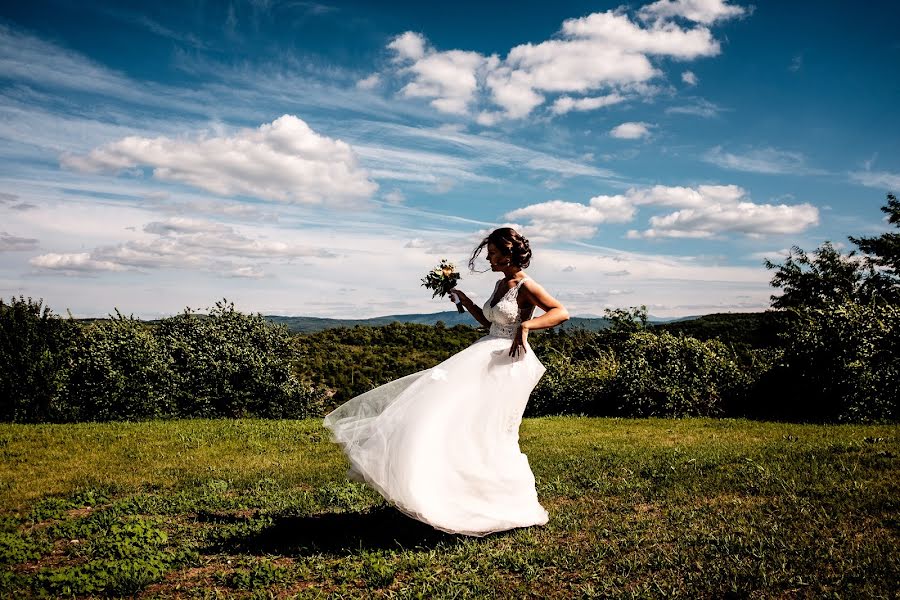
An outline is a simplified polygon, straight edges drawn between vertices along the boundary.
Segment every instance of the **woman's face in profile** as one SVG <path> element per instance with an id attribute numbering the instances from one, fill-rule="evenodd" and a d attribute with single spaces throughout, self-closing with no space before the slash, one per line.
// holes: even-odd
<path id="1" fill-rule="evenodd" d="M 506 257 L 504 257 L 493 243 L 487 243 L 487 259 L 491 266 L 492 270 L 496 270 L 508 264 Z"/>

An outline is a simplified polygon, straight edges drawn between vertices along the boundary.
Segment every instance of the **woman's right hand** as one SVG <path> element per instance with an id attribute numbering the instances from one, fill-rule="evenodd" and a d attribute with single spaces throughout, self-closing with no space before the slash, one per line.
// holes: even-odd
<path id="1" fill-rule="evenodd" d="M 449 292 L 448 296 L 451 302 L 453 302 L 453 295 L 456 295 L 460 301 L 464 306 L 468 302 L 470 302 L 470 300 L 465 293 L 460 290 L 454 289 Z"/>

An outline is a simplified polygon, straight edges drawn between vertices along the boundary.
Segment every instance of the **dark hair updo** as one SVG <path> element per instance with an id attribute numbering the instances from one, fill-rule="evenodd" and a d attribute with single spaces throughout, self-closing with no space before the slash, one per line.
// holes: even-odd
<path id="1" fill-rule="evenodd" d="M 494 230 L 478 245 L 468 263 L 470 269 L 474 271 L 474 263 L 481 250 L 491 243 L 505 256 L 510 257 L 510 264 L 524 269 L 529 266 L 532 255 L 528 239 L 518 233 L 515 229 L 508 227 L 502 227 Z"/>

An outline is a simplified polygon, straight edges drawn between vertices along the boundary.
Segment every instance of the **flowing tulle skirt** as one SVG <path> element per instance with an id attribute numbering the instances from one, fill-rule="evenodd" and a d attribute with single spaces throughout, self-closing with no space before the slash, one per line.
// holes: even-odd
<path id="1" fill-rule="evenodd" d="M 546 369 L 529 347 L 525 356 L 509 357 L 510 339 L 488 335 L 436 366 L 392 381 L 352 399 L 325 416 L 324 423 L 350 460 L 349 479 L 369 484 L 399 510 L 442 531 L 477 536 L 510 529 L 548 523 L 548 514 L 538 501 L 534 477 L 526 457 L 518 447 L 518 431 L 529 395 Z"/>

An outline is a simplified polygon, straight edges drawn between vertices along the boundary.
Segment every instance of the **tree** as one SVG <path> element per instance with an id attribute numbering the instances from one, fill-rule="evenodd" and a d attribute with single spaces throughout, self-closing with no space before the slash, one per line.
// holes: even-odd
<path id="1" fill-rule="evenodd" d="M 797 246 L 793 247 L 782 265 L 765 260 L 765 268 L 777 270 L 770 285 L 784 290 L 782 295 L 771 295 L 772 307 L 778 309 L 818 309 L 832 303 L 848 300 L 865 303 L 872 301 L 885 302 L 893 304 L 900 302 L 900 233 L 885 233 L 876 237 L 847 238 L 859 248 L 844 255 L 828 241 L 814 251 L 811 256 Z M 900 227 L 900 203 L 894 195 L 888 193 L 887 203 L 881 210 L 889 215 L 889 222 Z"/>
<path id="2" fill-rule="evenodd" d="M 875 265 L 885 268 L 890 275 L 900 278 L 900 234 L 888 232 L 876 237 L 849 237 L 850 241 L 857 245 L 862 252 L 869 256 Z M 889 215 L 888 222 L 900 228 L 900 201 L 892 194 L 887 194 L 887 204 L 881 207 L 881 211 Z"/>
<path id="3" fill-rule="evenodd" d="M 0 298 L 0 420 L 19 422 L 43 422 L 50 417 L 52 403 L 58 394 L 61 374 L 66 367 L 70 347 L 80 335 L 80 330 L 73 318 L 62 319 L 40 300 L 20 296 L 11 298 L 8 303 Z"/>
<path id="4" fill-rule="evenodd" d="M 896 303 L 900 298 L 900 233 L 887 232 L 875 237 L 849 237 L 850 241 L 856 245 L 862 253 L 866 254 L 866 263 L 874 273 L 868 283 L 873 295 L 877 294 L 887 301 Z M 881 211 L 889 215 L 888 222 L 900 229 L 900 203 L 895 195 L 888 193 L 886 206 L 881 207 Z"/>
<path id="5" fill-rule="evenodd" d="M 648 324 L 648 314 L 646 304 L 639 307 L 630 307 L 627 309 L 620 308 L 612 309 L 604 309 L 604 317 L 610 324 L 610 330 L 614 332 L 620 332 L 629 333 L 644 330 Z"/>
<path id="6" fill-rule="evenodd" d="M 899 414 L 897 390 L 900 385 L 900 262 L 900 237 L 893 232 L 876 237 L 848 238 L 859 248 L 843 255 L 827 241 L 810 256 L 795 246 L 783 264 L 779 265 L 766 261 L 766 268 L 778 269 L 770 284 L 785 291 L 781 296 L 772 296 L 772 307 L 789 310 L 788 328 L 782 334 L 785 345 L 777 366 L 768 373 L 763 384 L 768 391 L 760 397 L 776 398 L 783 416 L 808 418 L 815 414 L 820 420 L 896 420 Z M 890 224 L 900 225 L 900 203 L 889 193 L 887 205 L 881 211 L 888 213 Z"/>
<path id="7" fill-rule="evenodd" d="M 772 307 L 778 309 L 820 308 L 831 300 L 839 300 L 859 297 L 863 284 L 864 274 L 859 260 L 854 260 L 855 251 L 843 256 L 830 241 L 826 241 L 823 245 L 816 249 L 811 256 L 797 246 L 793 246 L 783 264 L 775 264 L 766 258 L 765 263 L 766 269 L 777 269 L 770 283 L 773 287 L 784 289 L 783 294 L 771 296 Z"/>

